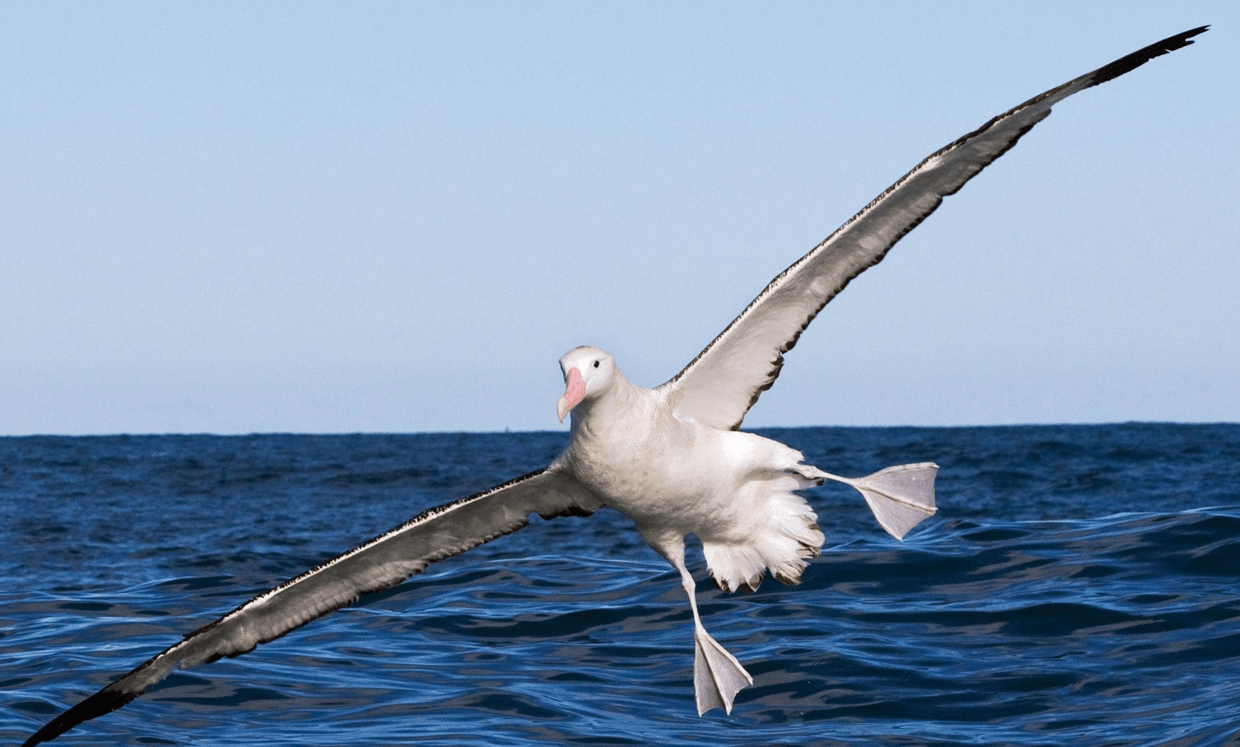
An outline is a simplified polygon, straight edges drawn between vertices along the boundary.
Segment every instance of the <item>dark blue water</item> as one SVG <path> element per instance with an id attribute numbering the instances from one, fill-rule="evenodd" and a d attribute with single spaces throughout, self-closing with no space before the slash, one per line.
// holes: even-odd
<path id="1" fill-rule="evenodd" d="M 733 715 L 696 716 L 693 700 L 691 617 L 675 575 L 615 512 L 544 522 L 432 567 L 425 574 L 240 657 L 178 673 L 130 705 L 61 736 L 60 744 L 478 745 L 818 745 L 1212 745 L 1240 743 L 1240 425 L 1134 425 L 973 428 L 795 429 L 763 432 L 804 451 L 811 462 L 834 473 L 860 475 L 897 462 L 938 461 L 940 512 L 900 543 L 876 526 L 858 495 L 839 485 L 809 491 L 828 542 L 798 588 L 767 581 L 754 595 L 715 592 L 696 556 L 704 623 L 754 674 L 755 686 L 739 694 Z M 18 743 L 57 713 L 224 611 L 424 509 L 542 466 L 562 448 L 564 434 L 0 438 L 0 744 Z"/>

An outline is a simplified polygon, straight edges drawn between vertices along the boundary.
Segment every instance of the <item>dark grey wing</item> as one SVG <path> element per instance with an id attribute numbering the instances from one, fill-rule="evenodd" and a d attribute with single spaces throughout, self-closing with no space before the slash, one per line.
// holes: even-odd
<path id="1" fill-rule="evenodd" d="M 897 241 L 928 217 L 947 195 L 955 194 L 966 182 L 1015 145 L 1024 134 L 1049 114 L 1053 105 L 1071 95 L 1124 74 L 1154 58 L 1193 43 L 1190 38 L 1206 31 L 1205 25 L 1162 40 L 1024 102 L 928 157 L 812 250 L 781 273 L 683 370 L 660 388 L 675 405 L 677 414 L 720 429 L 738 429 L 747 411 L 774 382 L 783 364 L 783 354 L 792 348 L 817 313 L 857 275 L 881 261 Z"/>
<path id="2" fill-rule="evenodd" d="M 255 598 L 185 638 L 51 721 L 24 743 L 26 747 L 50 740 L 83 722 L 123 706 L 176 669 L 183 669 L 224 657 L 241 655 L 294 629 L 356 600 L 360 595 L 389 588 L 422 571 L 429 563 L 457 554 L 524 527 L 535 512 L 545 518 L 568 515 L 589 515 L 603 503 L 569 475 L 553 467 L 526 475 L 480 493 L 429 510 L 403 524 Z"/>

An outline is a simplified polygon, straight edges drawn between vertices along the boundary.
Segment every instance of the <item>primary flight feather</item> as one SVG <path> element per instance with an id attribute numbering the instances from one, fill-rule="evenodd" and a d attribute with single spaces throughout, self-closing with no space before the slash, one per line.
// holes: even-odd
<path id="1" fill-rule="evenodd" d="M 1157 57 L 1193 43 L 1204 26 L 1164 39 L 1024 102 L 929 156 L 802 258 L 774 278 L 747 308 L 671 380 L 651 390 L 627 382 L 612 356 L 594 347 L 575 348 L 560 359 L 566 389 L 556 406 L 560 420 L 572 413 L 570 446 L 548 467 L 429 511 L 257 597 L 183 639 L 53 719 L 24 743 L 28 747 L 54 738 L 77 725 L 121 707 L 175 670 L 248 652 L 364 595 L 396 585 L 433 563 L 524 527 L 531 516 L 586 516 L 605 505 L 625 513 L 651 546 L 678 570 L 694 616 L 695 692 L 699 714 L 718 706 L 730 712 L 736 693 L 753 682 L 743 666 L 705 631 L 697 610 L 694 581 L 685 564 L 685 535 L 697 535 L 715 583 L 727 591 L 756 588 L 767 571 L 782 583 L 797 584 L 808 561 L 819 554 L 823 540 L 814 512 L 797 491 L 830 479 L 858 489 L 884 529 L 899 538 L 935 511 L 934 480 L 938 466 L 928 463 L 892 467 L 863 478 L 841 478 L 804 463 L 801 453 L 769 439 L 738 430 L 747 412 L 775 381 L 790 350 L 819 311 L 857 275 L 881 261 L 894 244 L 1045 117 L 1064 98 L 1124 74 Z"/>

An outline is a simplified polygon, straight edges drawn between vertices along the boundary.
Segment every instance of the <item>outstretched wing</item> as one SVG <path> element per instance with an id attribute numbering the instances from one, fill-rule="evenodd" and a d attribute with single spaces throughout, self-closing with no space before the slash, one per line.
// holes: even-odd
<path id="1" fill-rule="evenodd" d="M 966 182 L 1007 151 L 1036 124 L 1049 115 L 1053 105 L 1071 95 L 1124 74 L 1154 58 L 1193 43 L 1190 38 L 1208 30 L 1203 26 L 1172 36 L 1028 100 L 928 157 L 802 258 L 778 275 L 684 370 L 660 387 L 677 406 L 677 414 L 720 429 L 737 429 L 762 392 L 771 387 L 783 366 L 783 354 L 792 348 L 817 313 L 857 275 L 881 261 L 896 242 L 930 215 L 947 195 L 955 194 Z"/>
<path id="2" fill-rule="evenodd" d="M 521 477 L 466 498 L 431 509 L 401 525 L 253 599 L 177 643 L 54 719 L 25 742 L 26 747 L 50 740 L 81 723 L 121 707 L 172 672 L 224 657 L 241 655 L 304 624 L 355 601 L 359 595 L 386 589 L 422 571 L 431 562 L 452 556 L 526 526 L 532 513 L 547 518 L 568 515 L 588 516 L 603 503 L 571 477 L 553 466 Z"/>

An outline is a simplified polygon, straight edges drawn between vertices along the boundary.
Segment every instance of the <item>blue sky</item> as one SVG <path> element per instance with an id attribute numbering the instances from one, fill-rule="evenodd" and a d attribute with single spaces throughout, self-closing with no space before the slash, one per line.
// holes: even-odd
<path id="1" fill-rule="evenodd" d="M 1232 3 L 708 3 L 35 3 L 0 4 L 0 433 L 300 432 L 552 429 L 562 384 L 556 361 L 566 349 L 588 342 L 612 352 L 631 381 L 656 386 L 680 369 L 775 275 L 929 153 L 1025 98 L 1163 37 L 1207 22 L 1214 27 L 1194 45 L 1069 101 L 827 307 L 791 354 L 780 380 L 750 414 L 746 425 L 931 425 L 1148 420 L 1240 421 L 1240 220 L 1235 219 L 1240 165 L 1240 7 Z"/>

